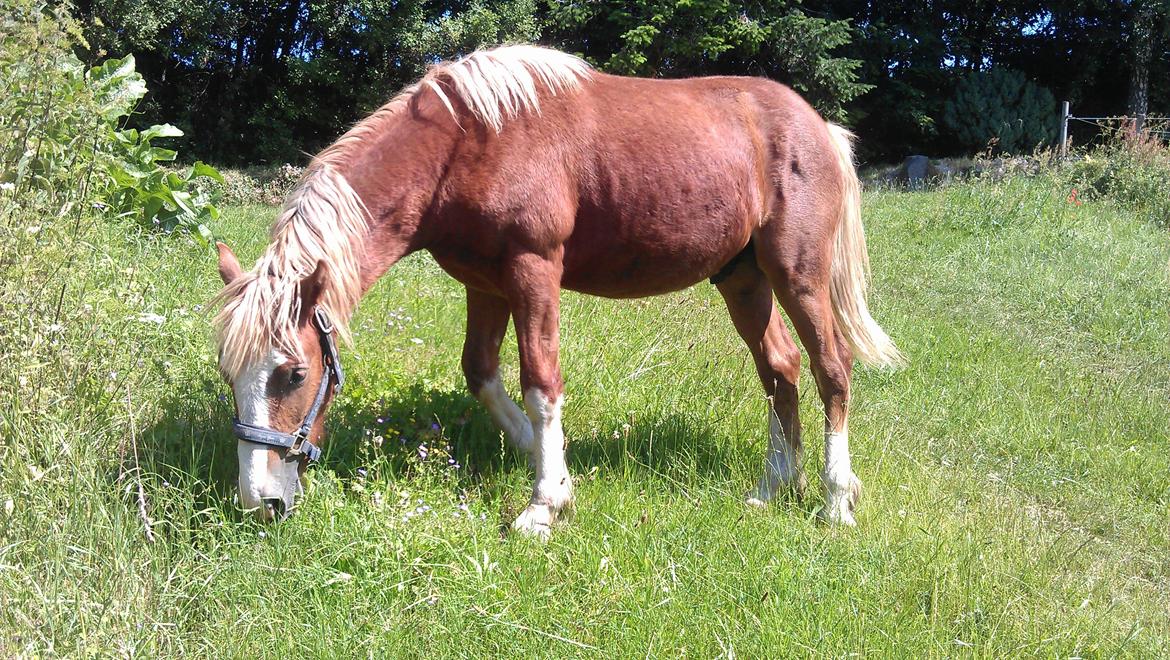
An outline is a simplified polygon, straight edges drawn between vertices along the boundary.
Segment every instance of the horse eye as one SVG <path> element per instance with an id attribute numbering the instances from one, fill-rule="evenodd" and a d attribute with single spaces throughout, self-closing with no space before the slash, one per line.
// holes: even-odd
<path id="1" fill-rule="evenodd" d="M 307 376 L 307 368 L 299 367 L 291 370 L 289 379 L 290 385 L 295 387 L 303 384 Z"/>

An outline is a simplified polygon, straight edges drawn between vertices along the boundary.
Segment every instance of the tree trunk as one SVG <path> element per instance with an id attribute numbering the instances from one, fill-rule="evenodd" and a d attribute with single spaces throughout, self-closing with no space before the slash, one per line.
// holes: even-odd
<path id="1" fill-rule="evenodd" d="M 1148 108 L 1149 84 L 1149 73 L 1154 37 L 1154 9 L 1149 2 L 1141 1 L 1134 3 L 1134 11 L 1132 28 L 1130 36 L 1130 44 L 1132 63 L 1127 114 L 1134 119 L 1136 132 L 1142 130 Z"/>

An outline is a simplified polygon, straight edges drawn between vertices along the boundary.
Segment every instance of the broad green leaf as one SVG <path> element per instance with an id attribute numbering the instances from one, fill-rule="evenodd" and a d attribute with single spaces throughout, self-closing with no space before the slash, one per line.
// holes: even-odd
<path id="1" fill-rule="evenodd" d="M 161 197 L 153 196 L 147 200 L 143 206 L 143 217 L 148 222 L 152 222 L 154 218 L 162 209 L 164 205 L 164 201 Z"/>
<path id="2" fill-rule="evenodd" d="M 213 167 L 201 161 L 196 161 L 192 167 L 190 178 L 201 177 L 208 177 L 220 183 L 224 183 L 223 176 Z"/>
<path id="3" fill-rule="evenodd" d="M 182 130 L 170 124 L 162 124 L 160 125 L 154 125 L 142 132 L 142 140 L 147 141 L 157 138 L 161 138 L 180 137 L 184 135 Z"/>
<path id="4" fill-rule="evenodd" d="M 153 161 L 158 162 L 166 162 L 173 161 L 177 156 L 177 151 L 154 147 L 150 148 L 150 154 Z"/>
<path id="5" fill-rule="evenodd" d="M 195 231 L 192 235 L 205 247 L 210 246 L 214 241 L 214 237 L 211 231 L 205 224 L 200 223 L 195 226 Z"/>
<path id="6" fill-rule="evenodd" d="M 113 121 L 129 113 L 133 107 L 145 94 L 147 90 L 144 78 L 134 70 L 135 62 L 131 54 L 120 60 L 110 60 L 90 70 L 89 78 L 99 105 L 97 112 L 106 121 Z"/>
<path id="7" fill-rule="evenodd" d="M 180 190 L 171 190 L 171 196 L 175 203 L 185 211 L 189 216 L 195 216 L 196 214 L 194 210 L 191 206 L 191 196 L 188 192 Z"/>

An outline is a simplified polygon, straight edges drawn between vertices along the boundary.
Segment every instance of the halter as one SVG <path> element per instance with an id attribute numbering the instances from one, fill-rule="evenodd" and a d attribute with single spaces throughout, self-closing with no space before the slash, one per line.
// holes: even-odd
<path id="1" fill-rule="evenodd" d="M 313 425 L 326 399 L 331 379 L 336 381 L 334 393 L 339 392 L 344 382 L 344 375 L 340 364 L 333 333 L 333 326 L 326 312 L 320 307 L 314 307 L 314 316 L 322 351 L 322 358 L 325 370 L 314 401 L 298 430 L 293 433 L 285 433 L 266 427 L 247 424 L 233 416 L 233 430 L 238 439 L 248 442 L 288 449 L 287 456 L 306 455 L 309 461 L 317 461 L 322 451 L 308 439 Z"/>

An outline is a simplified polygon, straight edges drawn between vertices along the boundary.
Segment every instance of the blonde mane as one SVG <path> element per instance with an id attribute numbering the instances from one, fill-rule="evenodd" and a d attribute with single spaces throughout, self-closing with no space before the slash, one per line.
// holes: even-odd
<path id="1" fill-rule="evenodd" d="M 457 116 L 454 108 L 442 85 L 445 82 L 456 91 L 458 97 L 478 120 L 498 133 L 502 129 L 506 120 L 514 118 L 524 111 L 539 113 L 538 83 L 553 94 L 578 89 L 582 80 L 590 79 L 593 69 L 578 57 L 547 48 L 527 45 L 514 45 L 476 52 L 453 63 L 442 64 L 433 68 L 416 87 L 425 86 L 433 90 L 451 114 Z"/>
<path id="2" fill-rule="evenodd" d="M 314 158 L 284 205 L 271 231 L 271 242 L 252 270 L 239 277 L 218 294 L 213 302 L 222 306 L 214 321 L 220 353 L 220 369 L 232 381 L 250 364 L 274 348 L 293 356 L 301 356 L 296 327 L 301 311 L 300 282 L 313 272 L 319 262 L 325 264 L 324 286 L 318 302 L 330 316 L 341 339 L 350 341 L 349 320 L 363 292 L 361 273 L 370 218 L 367 208 L 342 174 L 351 157 L 370 136 L 399 114 L 408 102 L 426 90 L 433 91 L 458 123 L 458 116 L 448 93 L 452 91 L 475 118 L 498 133 L 507 121 L 524 112 L 539 113 L 539 86 L 552 95 L 577 89 L 593 73 L 589 65 L 577 57 L 546 48 L 518 45 L 475 52 L 457 61 L 436 65 L 423 77 L 359 123 Z"/>

